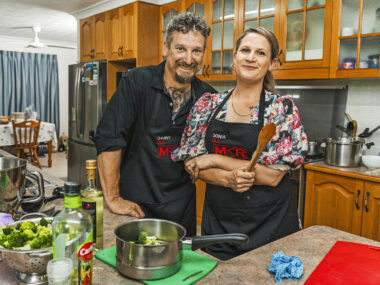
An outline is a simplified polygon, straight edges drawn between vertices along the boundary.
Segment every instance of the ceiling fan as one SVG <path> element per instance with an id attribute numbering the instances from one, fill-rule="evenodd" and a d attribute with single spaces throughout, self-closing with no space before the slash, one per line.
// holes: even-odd
<path id="1" fill-rule="evenodd" d="M 41 30 L 41 27 L 37 26 L 32 26 L 34 27 L 31 27 L 34 33 L 34 38 L 32 43 L 28 44 L 27 48 L 37 48 L 50 47 L 63 48 L 72 49 L 76 49 L 76 47 L 71 46 L 57 45 L 47 44 L 40 42 L 40 40 L 38 36 L 38 34 Z"/>

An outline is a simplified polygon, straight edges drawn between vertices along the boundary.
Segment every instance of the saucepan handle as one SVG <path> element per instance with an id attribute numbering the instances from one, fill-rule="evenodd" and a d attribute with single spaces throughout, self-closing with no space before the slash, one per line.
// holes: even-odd
<path id="1" fill-rule="evenodd" d="M 24 203 L 33 203 L 42 201 L 44 198 L 45 193 L 44 182 L 43 178 L 41 173 L 37 171 L 32 171 L 26 170 L 26 176 L 32 177 L 36 182 L 37 180 L 38 192 L 38 196 L 29 198 L 22 199 L 21 202 Z"/>
<path id="2" fill-rule="evenodd" d="M 212 235 L 200 236 L 196 236 L 192 239 L 186 240 L 183 241 L 183 244 L 188 244 L 190 245 L 192 250 L 196 250 L 200 248 L 215 244 L 224 243 L 232 243 L 241 244 L 248 243 L 249 239 L 248 235 L 237 233 L 232 233 L 230 234 Z"/>

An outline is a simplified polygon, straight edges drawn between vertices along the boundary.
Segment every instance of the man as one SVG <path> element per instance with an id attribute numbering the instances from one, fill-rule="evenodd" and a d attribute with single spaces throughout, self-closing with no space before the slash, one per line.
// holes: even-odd
<path id="1" fill-rule="evenodd" d="M 187 229 L 189 235 L 194 235 L 196 227 L 195 218 L 195 189 L 182 163 L 172 162 L 170 157 L 171 151 L 179 145 L 188 114 L 196 100 L 205 92 L 216 92 L 213 88 L 195 77 L 202 65 L 206 42 L 210 29 L 202 18 L 191 14 L 180 14 L 168 24 L 164 52 L 166 60 L 159 65 L 137 68 L 128 72 L 127 77 L 122 79 L 116 92 L 110 101 L 98 126 L 95 140 L 98 153 L 99 172 L 105 199 L 111 211 L 118 214 L 125 214 L 139 218 L 148 217 L 167 219 L 180 223 Z"/>

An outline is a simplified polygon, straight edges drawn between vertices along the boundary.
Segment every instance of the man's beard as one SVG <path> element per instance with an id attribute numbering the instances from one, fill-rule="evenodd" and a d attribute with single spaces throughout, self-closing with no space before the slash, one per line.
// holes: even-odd
<path id="1" fill-rule="evenodd" d="M 180 67 L 190 68 L 194 71 L 194 75 L 190 76 L 184 77 L 175 72 L 175 77 L 176 81 L 182 84 L 185 84 L 190 83 L 195 76 L 196 72 L 197 64 L 195 63 L 187 64 L 183 61 L 179 61 L 175 63 L 175 67 L 173 68 Z"/>

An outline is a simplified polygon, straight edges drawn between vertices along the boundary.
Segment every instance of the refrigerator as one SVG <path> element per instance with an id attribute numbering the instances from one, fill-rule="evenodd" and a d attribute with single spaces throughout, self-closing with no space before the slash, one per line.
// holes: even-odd
<path id="1" fill-rule="evenodd" d="M 85 188 L 87 184 L 85 161 L 89 159 L 96 159 L 97 155 L 95 145 L 93 141 L 98 123 L 105 109 L 107 102 L 107 66 L 105 61 L 99 61 L 97 62 L 92 62 L 69 65 L 69 119 L 68 160 L 68 181 L 80 183 L 82 188 Z"/>

